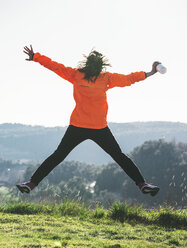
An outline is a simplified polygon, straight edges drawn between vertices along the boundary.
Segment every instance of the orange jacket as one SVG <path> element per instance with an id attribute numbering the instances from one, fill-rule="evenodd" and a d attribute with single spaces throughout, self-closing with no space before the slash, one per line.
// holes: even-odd
<path id="1" fill-rule="evenodd" d="M 54 72 L 64 79 L 72 83 L 74 88 L 74 97 L 76 105 L 71 115 L 70 120 L 70 124 L 76 126 L 85 128 L 98 129 L 103 128 L 107 126 L 107 117 L 108 107 L 106 93 L 107 90 L 117 86 L 120 87 L 129 86 L 134 83 L 145 79 L 145 73 L 142 71 L 133 73 L 126 75 L 116 73 L 102 72 L 94 83 L 84 80 L 84 74 L 78 71 L 76 68 L 66 67 L 62 64 L 53 61 L 49 58 L 39 53 L 35 53 L 33 60 L 40 63 L 40 64 Z"/>

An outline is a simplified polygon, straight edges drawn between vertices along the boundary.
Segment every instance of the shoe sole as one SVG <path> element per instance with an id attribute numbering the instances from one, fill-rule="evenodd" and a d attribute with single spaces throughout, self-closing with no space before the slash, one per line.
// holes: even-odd
<path id="1" fill-rule="evenodd" d="M 150 196 L 154 196 L 159 192 L 160 188 L 156 188 L 153 192 L 149 193 L 152 195 Z"/>
<path id="2" fill-rule="evenodd" d="M 151 189 L 147 187 L 144 188 L 145 191 L 141 191 L 145 194 L 151 194 L 149 195 L 154 196 L 159 192 L 160 188 L 156 187 L 158 188 Z M 146 192 L 146 190 L 147 190 L 147 191 Z"/>
<path id="3" fill-rule="evenodd" d="M 20 192 L 23 193 L 30 193 L 30 189 L 26 186 L 16 185 Z"/>

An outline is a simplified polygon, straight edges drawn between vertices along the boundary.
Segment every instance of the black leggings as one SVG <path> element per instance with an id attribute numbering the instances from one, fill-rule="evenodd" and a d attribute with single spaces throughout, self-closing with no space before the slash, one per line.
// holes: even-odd
<path id="1" fill-rule="evenodd" d="M 59 163 L 63 161 L 68 154 L 79 144 L 84 141 L 88 139 L 92 140 L 96 143 L 106 152 L 113 158 L 115 162 L 119 164 L 129 177 L 137 184 L 144 182 L 144 179 L 141 174 L 139 170 L 130 158 L 123 154 L 119 146 L 111 132 L 108 126 L 102 129 L 92 129 L 76 127 L 72 125 L 69 125 L 58 147 L 53 154 L 48 157 L 40 166 L 35 172 L 31 178 L 31 181 L 37 185 L 41 182 L 43 178 L 47 176 Z"/>

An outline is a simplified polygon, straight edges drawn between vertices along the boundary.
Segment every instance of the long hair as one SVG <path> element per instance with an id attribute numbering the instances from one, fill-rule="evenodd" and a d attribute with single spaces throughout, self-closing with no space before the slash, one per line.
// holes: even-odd
<path id="1" fill-rule="evenodd" d="M 104 70 L 102 69 L 106 69 L 106 66 L 111 66 L 108 62 L 108 60 L 100 53 L 94 50 L 93 51 L 92 50 L 88 56 L 84 55 L 83 56 L 87 59 L 79 63 L 79 65 L 78 70 L 83 73 L 84 73 L 84 79 L 92 82 L 95 82 L 100 73 Z"/>

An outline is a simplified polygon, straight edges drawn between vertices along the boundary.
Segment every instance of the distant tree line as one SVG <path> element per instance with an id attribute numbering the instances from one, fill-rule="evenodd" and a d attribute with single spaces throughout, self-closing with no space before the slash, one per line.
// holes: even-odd
<path id="1" fill-rule="evenodd" d="M 0 124 L 0 157 L 12 160 L 19 160 L 23 162 L 29 161 L 34 164 L 39 163 L 44 160 L 47 156 L 55 150 L 64 134 L 67 128 L 68 127 L 53 127 L 33 126 L 18 124 L 10 124 Z M 175 139 L 178 142 L 187 143 L 187 123 L 171 122 L 152 122 L 142 122 L 120 123 L 109 123 L 109 127 L 122 148 L 126 153 L 130 153 L 135 147 L 140 146 L 147 140 L 158 140 L 163 137 L 168 143 Z M 70 160 L 82 161 L 86 163 L 91 163 L 99 165 L 108 163 L 112 161 L 109 155 L 104 152 L 100 147 L 90 140 L 86 140 L 74 149 L 65 160 L 72 161 Z"/>
<path id="2" fill-rule="evenodd" d="M 118 200 L 141 204 L 145 207 L 153 207 L 166 204 L 176 207 L 187 207 L 187 144 L 171 142 L 166 142 L 163 140 L 156 141 L 148 141 L 133 150 L 129 155 L 131 158 L 138 166 L 147 181 L 160 186 L 160 191 L 157 196 L 143 195 L 135 184 L 123 171 L 116 163 L 110 163 L 102 166 L 90 165 L 74 161 L 69 162 L 65 161 L 56 167 L 29 195 L 25 194 L 18 194 L 20 199 L 35 201 L 46 201 L 59 202 L 66 199 L 73 200 L 77 200 L 83 202 L 88 205 L 96 204 L 100 203 L 106 207 L 110 205 L 114 201 Z M 23 180 L 28 180 L 38 166 L 28 166 L 23 176 Z M 17 196 L 16 189 L 12 187 L 12 194 Z"/>

